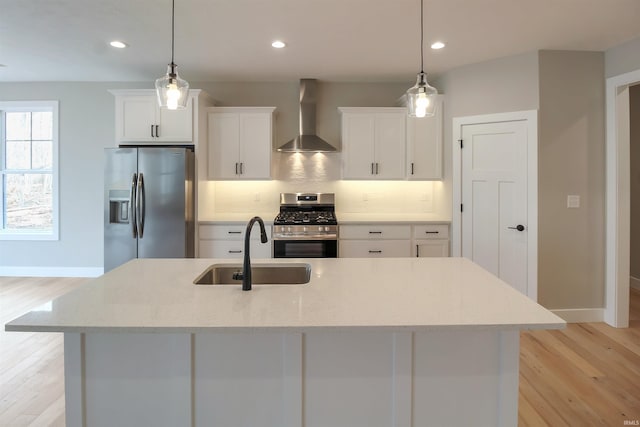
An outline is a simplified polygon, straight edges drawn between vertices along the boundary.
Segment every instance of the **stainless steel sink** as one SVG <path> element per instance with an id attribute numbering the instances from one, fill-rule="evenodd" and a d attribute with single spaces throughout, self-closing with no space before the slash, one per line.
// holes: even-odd
<path id="1" fill-rule="evenodd" d="M 304 284 L 310 282 L 311 270 L 311 265 L 304 263 L 284 263 L 262 264 L 258 263 L 251 266 L 252 285 L 271 284 Z M 241 273 L 242 275 L 242 264 L 214 264 L 209 267 L 194 280 L 194 284 L 201 285 L 233 285 L 242 284 Z"/>

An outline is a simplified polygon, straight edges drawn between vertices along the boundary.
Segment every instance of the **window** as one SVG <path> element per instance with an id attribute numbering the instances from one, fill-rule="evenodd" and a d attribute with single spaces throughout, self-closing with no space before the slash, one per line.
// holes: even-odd
<path id="1" fill-rule="evenodd" d="M 0 240 L 58 240 L 58 101 L 17 101 L 15 102 L 0 102 Z"/>

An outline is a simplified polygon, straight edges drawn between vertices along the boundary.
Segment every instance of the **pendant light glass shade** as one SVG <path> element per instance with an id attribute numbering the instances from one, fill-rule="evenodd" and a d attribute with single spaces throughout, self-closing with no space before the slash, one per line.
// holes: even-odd
<path id="1" fill-rule="evenodd" d="M 417 81 L 414 86 L 407 90 L 406 94 L 406 98 L 408 110 L 409 117 L 430 117 L 435 115 L 437 103 L 436 98 L 438 93 L 436 88 L 429 85 L 424 70 L 424 37 L 423 33 L 424 23 L 424 0 L 421 0 L 420 20 L 421 38 L 421 70 L 417 76 Z"/>
<path id="2" fill-rule="evenodd" d="M 167 74 L 155 81 L 156 92 L 160 108 L 166 108 L 171 110 L 182 109 L 186 108 L 187 105 L 189 86 L 188 82 L 181 78 L 179 76 L 176 69 L 178 66 L 173 63 L 168 65 Z"/>
<path id="3" fill-rule="evenodd" d="M 166 108 L 171 110 L 182 109 L 186 108 L 188 99 L 189 83 L 181 78 L 180 78 L 176 70 L 177 66 L 174 62 L 174 31 L 175 9 L 175 0 L 172 0 L 172 22 L 171 45 L 171 62 L 168 66 L 166 75 L 160 78 L 155 81 L 156 92 L 159 105 L 162 108 Z"/>
<path id="4" fill-rule="evenodd" d="M 428 84 L 425 72 L 420 72 L 417 77 L 417 81 L 414 86 L 407 90 L 406 94 L 408 106 L 408 113 L 410 117 L 430 117 L 435 115 L 437 103 L 436 98 L 438 93 L 436 89 Z"/>

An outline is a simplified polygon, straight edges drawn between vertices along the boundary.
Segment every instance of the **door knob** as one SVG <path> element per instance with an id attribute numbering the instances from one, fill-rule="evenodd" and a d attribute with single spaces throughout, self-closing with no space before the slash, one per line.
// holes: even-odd
<path id="1" fill-rule="evenodd" d="M 520 224 L 515 227 L 508 227 L 508 229 L 513 229 L 519 231 L 524 231 L 525 229 L 526 228 L 522 225 Z"/>

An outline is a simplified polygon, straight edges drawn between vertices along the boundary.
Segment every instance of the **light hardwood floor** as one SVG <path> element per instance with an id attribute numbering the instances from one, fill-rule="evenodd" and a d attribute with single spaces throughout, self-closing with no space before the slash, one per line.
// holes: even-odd
<path id="1" fill-rule="evenodd" d="M 632 290 L 631 296 L 630 329 L 612 328 L 602 323 L 569 324 L 566 329 L 558 331 L 528 331 L 521 334 L 519 412 L 519 426 L 538 426 L 617 426 L 636 425 L 640 420 L 640 292 Z M 0 393 L 0 426 L 64 426 L 63 351 L 62 334 L 4 332 L 3 324 L 22 314 L 86 283 L 89 279 L 12 278 L 0 277 Z"/>

